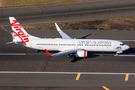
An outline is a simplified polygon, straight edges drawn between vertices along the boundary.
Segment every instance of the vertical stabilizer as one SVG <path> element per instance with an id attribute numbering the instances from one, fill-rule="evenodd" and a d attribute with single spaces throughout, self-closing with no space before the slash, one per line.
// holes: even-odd
<path id="1" fill-rule="evenodd" d="M 12 35 L 14 43 L 15 42 L 23 42 L 25 46 L 26 44 L 27 46 L 27 44 L 29 41 L 29 35 L 25 30 L 14 17 L 9 17 L 10 23 L 11 23 L 11 27 L 13 31 Z"/>

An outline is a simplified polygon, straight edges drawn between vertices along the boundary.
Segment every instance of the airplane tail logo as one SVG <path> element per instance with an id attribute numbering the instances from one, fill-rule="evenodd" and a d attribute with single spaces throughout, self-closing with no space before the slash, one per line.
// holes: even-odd
<path id="1" fill-rule="evenodd" d="M 19 23 L 14 17 L 9 17 L 9 18 L 13 32 L 13 36 L 15 40 L 20 41 L 21 41 L 25 44 L 23 45 L 27 45 L 27 42 L 29 42 L 29 35 Z"/>

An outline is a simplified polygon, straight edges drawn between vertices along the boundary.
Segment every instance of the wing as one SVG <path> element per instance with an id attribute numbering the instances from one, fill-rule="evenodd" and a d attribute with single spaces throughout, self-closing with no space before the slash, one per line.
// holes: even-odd
<path id="1" fill-rule="evenodd" d="M 57 29 L 57 30 L 64 40 L 65 39 L 74 39 L 72 38 L 60 29 L 58 25 L 57 24 L 56 22 L 55 25 Z"/>
<path id="2" fill-rule="evenodd" d="M 46 55 L 47 54 L 49 56 L 54 56 L 54 57 L 63 55 L 67 54 L 74 53 L 77 51 L 76 49 L 72 50 L 74 49 L 70 50 L 67 50 L 56 53 L 51 55 L 45 48 Z"/>

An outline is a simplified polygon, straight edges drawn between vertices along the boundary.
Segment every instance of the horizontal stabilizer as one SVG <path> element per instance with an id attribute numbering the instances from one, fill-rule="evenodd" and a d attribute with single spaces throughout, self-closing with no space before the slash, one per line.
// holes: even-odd
<path id="1" fill-rule="evenodd" d="M 5 44 L 11 44 L 16 42 L 10 41 L 12 42 L 8 42 Z"/>
<path id="2" fill-rule="evenodd" d="M 11 42 L 7 42 L 6 44 L 10 44 L 15 43 L 16 44 L 20 42 L 23 42 L 21 41 L 16 41 L 18 42 L 12 41 Z"/>

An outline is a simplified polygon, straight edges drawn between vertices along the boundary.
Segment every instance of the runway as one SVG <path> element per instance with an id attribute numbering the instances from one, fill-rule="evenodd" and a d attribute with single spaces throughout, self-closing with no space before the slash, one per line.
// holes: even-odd
<path id="1" fill-rule="evenodd" d="M 77 75 L 78 77 L 78 73 L 76 72 L 0 72 L 0 79 L 2 82 L 2 83 L 0 82 L 0 86 L 26 86 L 33 87 L 31 86 L 38 87 L 51 87 L 53 85 L 55 87 L 79 87 L 99 87 L 105 85 L 113 87 L 112 86 L 118 87 L 116 86 L 121 86 L 128 87 L 126 86 L 134 87 L 134 81 L 135 73 L 130 73 L 130 79 L 126 81 L 126 73 L 96 73 L 90 72 L 92 73 L 86 72 L 80 72 L 81 75 L 80 75 L 78 79 Z M 5 81 L 9 80 L 8 81 L 8 82 Z M 86 84 L 83 84 L 84 83 Z"/>
<path id="2" fill-rule="evenodd" d="M 116 53 L 93 53 L 89 52 L 88 54 L 88 58 L 75 58 L 77 59 L 70 58 L 66 58 L 66 55 L 58 57 L 49 57 L 44 53 L 46 52 L 37 52 L 37 50 L 35 50 L 19 46 L 20 45 L 11 44 L 7 45 L 6 43 L 12 40 L 10 33 L 2 29 L 0 30 L 1 34 L 1 42 L 0 52 L 2 53 L 6 53 L 7 55 L 0 55 L 0 71 L 25 71 L 32 72 L 30 71 L 37 72 L 82 72 L 93 72 L 114 73 L 125 73 L 125 75 L 83 75 L 82 73 L 78 83 L 75 79 L 77 75 L 77 74 L 72 75 L 66 74 L 26 74 L 28 73 L 22 74 L 12 74 L 8 73 L 4 74 L 0 74 L 1 75 L 1 79 L 0 86 L 27 86 L 52 87 L 50 86 L 56 87 L 56 86 L 60 87 L 62 86 L 67 87 L 88 86 L 93 87 L 97 87 L 105 85 L 112 87 L 117 86 L 125 87 L 130 86 L 134 87 L 134 76 L 132 75 L 129 76 L 130 78 L 128 82 L 124 81 L 126 73 L 135 73 L 135 63 L 134 56 L 126 57 L 128 56 L 116 56 L 118 57 L 112 56 Z M 106 31 L 89 30 L 91 31 L 85 30 L 63 30 L 72 37 L 76 38 L 80 38 L 89 34 L 92 34 L 86 38 L 90 39 L 94 38 L 99 39 L 97 38 L 108 39 L 121 40 L 132 48 L 128 51 L 126 51 L 121 55 L 135 55 L 135 39 L 134 35 L 135 31 L 110 31 L 104 30 Z M 45 37 L 49 37 L 53 38 L 60 37 L 59 33 L 55 30 L 27 30 L 29 34 L 40 37 L 45 38 Z M 10 27 L 8 26 L 4 28 L 8 29 L 7 30 L 11 31 Z M 9 52 L 11 54 L 17 54 L 15 55 L 8 55 Z M 10 83 L 5 81 L 8 81 L 9 79 Z M 38 84 L 34 83 L 38 81 Z"/>
<path id="3" fill-rule="evenodd" d="M 0 73 L 0 86 L 26 86 L 33 87 L 31 86 L 44 87 L 99 87 L 103 86 L 116 87 L 134 87 L 135 80 L 134 79 L 134 75 L 129 75 L 128 81 L 125 81 L 126 74 L 131 73 L 135 73 L 135 61 L 134 57 L 135 53 L 135 31 L 110 31 L 106 30 L 102 31 L 94 30 L 64 30 L 67 34 L 74 38 L 79 38 L 91 34 L 87 39 L 110 39 L 119 40 L 132 47 L 119 56 L 114 56 L 115 53 L 102 53 L 96 52 L 98 53 L 89 52 L 87 58 L 66 58 L 66 56 L 54 57 L 49 57 L 43 52 L 37 52 L 37 50 L 22 47 L 18 45 L 12 44 L 7 45 L 6 43 L 12 41 L 11 33 L 11 28 L 7 17 L 11 16 L 15 16 L 20 23 L 23 24 L 43 23 L 57 22 L 73 21 L 87 20 L 107 18 L 111 18 L 115 16 L 118 17 L 126 16 L 130 16 L 134 15 L 134 0 L 127 1 L 123 0 L 117 1 L 113 0 L 115 1 L 107 2 L 90 3 L 86 2 L 82 3 L 77 3 L 77 5 L 69 4 L 62 5 L 60 4 L 53 4 L 53 6 L 45 5 L 29 6 L 25 7 L 1 8 L 1 11 L 3 14 L 0 19 L 0 25 L 6 29 L 0 28 L 0 57 L 0 71 L 19 71 L 26 72 L 24 71 L 31 72 L 78 72 L 74 74 L 45 74 L 47 73 L 39 74 L 31 74 L 26 73 L 22 74 L 6 73 Z M 43 38 L 60 38 L 59 33 L 55 30 L 27 30 L 29 34 Z M 83 71 L 88 73 L 92 72 L 113 73 L 124 73 L 125 75 L 97 75 L 84 74 Z M 79 80 L 76 80 L 78 73 L 81 73 Z M 65 18 L 65 14 L 61 14 L 57 15 L 59 13 L 65 13 L 68 12 L 66 15 L 67 18 Z M 105 8 L 111 9 L 111 13 L 107 13 L 110 11 Z M 39 15 L 43 12 L 43 16 L 39 16 Z M 44 16 L 47 14 L 52 16 Z M 77 7 L 80 4 L 82 7 Z M 49 8 L 47 11 L 45 7 Z M 40 11 L 36 8 L 40 8 Z M 78 11 L 79 13 L 74 13 Z M 28 8 L 28 11 L 25 9 Z M 83 10 L 83 13 L 80 13 Z M 85 11 L 88 11 L 87 14 Z M 81 17 L 80 19 L 80 15 L 82 15 Z M 54 7 L 59 6 L 56 8 Z M 1 55 L 6 54 L 8 55 Z M 71 9 L 76 8 L 77 9 Z"/>
<path id="4" fill-rule="evenodd" d="M 125 75 L 129 73 L 135 73 L 135 59 L 134 61 L 135 52 L 134 47 L 135 49 L 135 37 L 131 37 L 134 36 L 134 31 L 101 31 L 89 30 L 91 31 L 85 30 L 78 30 L 80 31 L 72 30 L 63 30 L 72 37 L 78 38 L 86 35 L 90 33 L 91 35 L 86 38 L 106 38 L 120 40 L 129 45 L 131 48 L 130 50 L 125 52 L 121 55 L 134 55 L 129 57 L 125 56 L 116 56 L 118 57 L 112 56 L 116 53 L 93 53 L 89 52 L 88 54 L 88 58 L 75 58 L 77 59 L 70 58 L 66 58 L 66 56 L 54 57 L 49 57 L 44 53 L 46 52 L 37 52 L 37 50 L 35 50 L 19 46 L 19 45 L 12 44 L 6 45 L 6 41 L 7 42 L 11 41 L 11 34 L 3 30 L 0 30 L 2 35 L 1 36 L 1 43 L 2 47 L 0 47 L 1 53 L 6 53 L 7 55 L 0 55 L 0 71 L 23 71 L 32 72 L 30 71 L 37 72 L 52 72 L 50 73 L 42 73 L 38 74 L 34 73 L 33 74 L 29 73 L 17 73 L 19 74 L 11 73 L 0 73 L 1 81 L 3 82 L 0 82 L 0 86 L 27 86 L 52 87 L 50 86 L 57 87 L 78 87 L 76 86 L 83 87 L 97 87 L 105 85 L 111 87 L 119 86 L 128 87 L 134 87 L 134 75 L 129 75 L 129 80 L 125 82 Z M 51 38 L 60 37 L 60 36 L 56 30 L 26 30 L 32 35 L 33 35 L 41 37 L 47 37 L 51 36 Z M 84 72 L 88 72 L 88 73 L 92 72 L 113 73 L 125 73 L 121 75 L 100 75 L 98 74 L 94 75 L 84 74 Z M 63 72 L 61 73 L 68 72 L 77 72 L 73 74 L 53 74 L 53 72 Z M 77 73 L 82 73 L 78 81 L 75 80 L 77 76 Z M 14 55 L 8 55 L 9 52 L 11 54 L 17 53 Z M 5 28 L 9 31 L 8 27 Z M 6 81 L 10 81 L 11 82 L 6 82 Z M 39 83 L 34 83 L 37 82 Z"/>

